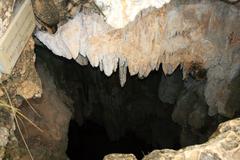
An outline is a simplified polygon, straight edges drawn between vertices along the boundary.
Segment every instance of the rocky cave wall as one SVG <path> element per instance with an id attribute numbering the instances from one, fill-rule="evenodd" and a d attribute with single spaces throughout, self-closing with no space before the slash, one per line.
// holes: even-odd
<path id="1" fill-rule="evenodd" d="M 36 51 L 40 60 L 46 63 L 50 72 L 53 75 L 56 85 L 67 93 L 66 94 L 70 96 L 74 103 L 74 114 L 73 118 L 77 121 L 80 126 L 86 121 L 90 120 L 104 127 L 112 141 L 116 141 L 122 137 L 128 132 L 133 132 L 140 138 L 144 139 L 147 143 L 156 147 L 162 147 L 179 146 L 178 141 L 179 138 L 177 134 L 181 127 L 171 121 L 171 114 L 173 109 L 173 105 L 163 104 L 158 98 L 158 85 L 162 72 L 156 72 L 147 79 L 143 80 L 140 80 L 136 77 L 128 77 L 128 81 L 123 89 L 118 82 L 118 75 L 114 73 L 111 77 L 107 77 L 98 70 L 91 67 L 90 65 L 82 67 L 73 61 L 65 61 L 64 59 L 48 54 L 50 51 L 39 46 Z M 70 76 L 70 69 L 75 71 L 74 75 Z M 160 134 L 164 126 L 168 126 L 162 134 Z M 167 134 L 170 134 L 174 136 L 166 137 Z M 161 143 L 161 141 L 165 141 L 165 143 Z M 42 53 L 47 53 L 43 55 Z M 164 139 L 160 137 L 165 137 Z"/>
<path id="2" fill-rule="evenodd" d="M 157 9 L 153 7 L 141 11 L 134 20 L 129 22 L 123 26 L 116 26 L 110 21 L 112 12 L 109 17 L 104 5 L 98 8 L 98 1 L 81 3 L 80 1 L 73 1 L 68 4 L 53 2 L 52 5 L 58 6 L 53 10 L 59 17 L 53 17 L 53 23 L 43 24 L 48 32 L 40 31 L 36 31 L 36 37 L 57 55 L 77 61 L 81 65 L 85 65 L 89 64 L 94 67 L 99 67 L 108 77 L 118 70 L 121 87 L 126 83 L 128 72 L 130 76 L 138 75 L 139 78 L 147 77 L 152 70 L 158 70 L 161 66 L 164 74 L 170 76 L 162 76 L 160 81 L 158 94 L 160 101 L 174 105 L 172 116 L 173 121 L 177 123 L 181 126 L 181 143 L 183 147 L 195 143 L 204 142 L 212 132 L 218 123 L 230 118 L 239 116 L 238 98 L 238 91 L 240 63 L 239 54 L 240 50 L 239 39 L 240 34 L 239 25 L 240 13 L 238 2 L 218 1 L 197 1 L 199 0 L 176 1 L 172 0 L 161 6 Z M 113 134 L 109 133 L 109 135 L 120 135 L 124 132 L 124 128 L 120 125 L 116 125 L 121 123 L 117 115 L 121 113 L 113 108 L 117 106 L 112 104 L 119 104 L 121 96 L 117 89 L 103 88 L 104 84 L 99 83 L 97 76 L 89 76 L 89 74 L 83 74 L 88 76 L 88 81 L 93 81 L 94 84 L 100 87 L 104 95 L 109 95 L 109 98 L 103 97 L 99 99 L 105 106 L 109 106 L 111 113 L 116 112 L 116 115 L 109 119 L 117 126 L 115 129 L 120 134 Z M 88 97 L 96 97 L 87 101 L 82 106 L 88 106 L 87 110 L 82 108 L 77 117 L 84 117 L 84 115 L 90 115 L 98 107 L 93 107 L 97 100 L 94 89 L 90 87 L 82 90 L 87 90 Z M 46 17 L 38 17 L 42 22 L 46 22 Z M 47 13 L 49 9 L 45 9 L 46 15 L 52 15 Z M 36 12 L 40 12 L 39 8 L 35 8 Z M 111 125 L 110 129 L 114 130 L 114 125 Z M 33 1 L 34 6 L 39 1 Z M 127 10 L 123 10 L 129 17 Z M 173 73 L 178 66 L 178 71 Z M 129 8 L 131 8 L 131 4 L 127 4 Z M 189 137 L 194 140 L 191 142 Z M 120 3 L 119 6 L 125 6 Z M 79 93 L 83 95 L 86 93 Z"/>
<path id="3" fill-rule="evenodd" d="M 41 41 L 57 55 L 65 57 L 69 59 L 73 58 L 81 64 L 85 64 L 87 60 L 94 67 L 99 67 L 108 77 L 119 68 L 119 74 L 122 87 L 126 80 L 126 71 L 128 68 L 130 75 L 137 75 L 140 77 L 146 77 L 153 70 L 157 70 L 161 65 L 165 74 L 171 74 L 180 65 L 183 72 L 183 78 L 187 78 L 188 73 L 193 69 L 196 73 L 196 78 L 206 78 L 207 82 L 204 89 L 204 97 L 209 107 L 208 112 L 209 115 L 215 115 L 219 113 L 225 116 L 232 117 L 238 109 L 233 107 L 228 108 L 227 105 L 230 93 L 228 86 L 231 82 L 239 73 L 240 64 L 239 53 L 239 20 L 239 4 L 233 5 L 220 1 L 174 1 L 174 0 L 157 9 L 153 8 L 143 10 L 136 17 L 134 21 L 130 21 L 124 28 L 114 28 L 107 21 L 105 22 L 103 16 L 92 9 L 82 6 L 81 12 L 76 14 L 73 18 L 63 25 L 59 25 L 58 29 L 55 34 L 41 31 L 36 32 L 36 36 Z M 206 76 L 197 70 L 206 70 Z M 59 10 L 55 9 L 58 14 L 63 13 Z M 51 14 L 45 13 L 51 18 Z M 37 4 L 37 0 L 32 4 Z M 41 11 L 36 7 L 36 11 Z M 45 21 L 44 16 L 41 21 Z"/>
<path id="4" fill-rule="evenodd" d="M 45 48 L 37 47 L 36 51 L 40 59 L 45 62 L 59 87 L 66 91 L 66 94 L 70 96 L 74 101 L 75 117 L 80 125 L 87 119 L 91 119 L 105 126 L 110 136 L 113 140 L 119 139 L 127 130 L 132 129 L 137 133 L 141 133 L 145 130 L 149 130 L 149 127 L 153 129 L 161 129 L 161 127 L 153 126 L 152 127 L 141 124 L 141 122 L 147 122 L 149 117 L 160 117 L 156 120 L 164 123 L 164 119 L 171 119 L 181 126 L 181 145 L 186 146 L 192 144 L 201 143 L 207 140 L 219 123 L 229 119 L 221 115 L 211 116 L 208 115 L 208 106 L 204 98 L 204 88 L 207 82 L 206 78 L 200 80 L 190 74 L 187 80 L 182 79 L 183 76 L 180 67 L 171 75 L 165 76 L 163 71 L 156 71 L 150 74 L 148 78 L 140 80 L 136 77 L 132 77 L 128 74 L 126 85 L 122 88 L 118 83 L 118 74 L 114 74 L 110 77 L 104 76 L 98 69 L 94 69 L 89 65 L 82 67 L 73 61 L 66 61 L 62 58 L 58 58 L 53 55 L 47 53 L 51 52 Z M 73 75 L 69 70 L 75 71 Z M 150 119 L 149 124 L 154 123 Z M 238 86 L 234 86 L 234 91 Z M 150 141 L 150 143 L 159 143 Z M 235 81 L 235 85 L 239 83 Z M 131 114 L 135 112 L 139 114 Z M 235 116 L 239 116 L 238 112 Z M 138 129 L 143 131 L 135 131 Z M 233 105 L 236 102 L 232 101 Z M 155 139 L 162 139 L 160 137 Z M 160 131 L 156 131 L 158 134 Z M 152 137 L 153 135 L 148 136 Z"/>
<path id="5" fill-rule="evenodd" d="M 127 114 L 131 121 L 148 117 L 159 112 L 163 113 L 168 112 L 174 122 L 178 123 L 181 127 L 180 142 L 183 147 L 195 143 L 205 142 L 219 123 L 229 118 L 239 117 L 239 99 L 240 35 L 240 17 L 238 1 L 173 0 L 160 7 L 145 9 L 124 27 L 116 28 L 110 25 L 111 21 L 105 20 L 106 12 L 102 13 L 103 8 L 96 6 L 97 3 L 73 0 L 69 1 L 45 0 L 32 0 L 38 27 L 36 35 L 42 42 L 56 54 L 76 61 L 81 65 L 89 64 L 94 67 L 98 67 L 108 76 L 112 75 L 114 88 L 107 86 L 103 81 L 99 83 L 99 79 L 109 79 L 98 72 L 89 73 L 85 71 L 75 70 L 86 77 L 77 88 L 81 90 L 71 90 L 80 78 L 65 70 L 56 70 L 60 66 L 65 67 L 63 62 L 49 63 L 47 69 L 42 65 L 38 71 L 44 70 L 40 75 L 43 87 L 35 70 L 35 56 L 33 50 L 34 42 L 30 39 L 10 77 L 4 74 L 1 78 L 1 85 L 6 87 L 14 104 L 18 106 L 25 102 L 24 98 L 29 99 L 42 97 L 41 100 L 31 101 L 42 116 L 40 120 L 26 109 L 26 105 L 21 108 L 25 114 L 34 119 L 35 123 L 47 130 L 46 134 L 37 133 L 30 126 L 26 125 L 27 130 L 32 130 L 26 138 L 33 151 L 34 155 L 40 159 L 65 158 L 66 134 L 72 111 L 80 125 L 87 118 L 92 116 L 99 120 L 102 115 L 113 115 L 105 119 L 108 123 L 109 134 L 115 140 L 127 130 L 121 124 L 126 122 L 119 117 L 130 107 L 132 111 L 142 113 L 138 115 Z M 202 145 L 196 146 L 177 151 L 169 150 L 155 151 L 144 158 L 146 159 L 163 158 L 187 159 L 189 157 L 193 159 L 232 159 L 236 160 L 239 155 L 239 126 L 239 120 L 236 119 L 221 125 L 210 141 Z M 158 108 L 157 104 L 143 104 L 137 101 L 131 107 L 127 104 L 121 104 L 121 98 L 127 95 L 116 81 L 118 77 L 112 73 L 118 71 L 121 86 L 127 87 L 131 81 L 127 76 L 137 75 L 141 78 L 148 76 L 152 70 L 164 70 L 155 83 L 159 83 L 159 88 L 156 93 L 161 101 L 162 108 Z M 28 155 L 21 142 L 16 140 L 14 132 L 15 128 L 12 115 L 3 111 L 1 121 L 1 157 L 14 157 L 18 159 Z M 14 7 L 14 1 L 0 1 L 0 8 L 1 17 L 0 22 L 0 38 L 9 24 Z M 48 72 L 61 75 L 65 78 L 57 77 L 63 82 L 55 81 L 61 87 L 57 87 L 48 79 L 52 79 Z M 76 78 L 74 83 L 63 86 L 67 75 Z M 127 155 L 109 155 L 104 159 L 126 159 Z M 106 107 L 100 115 L 96 114 L 99 108 L 93 103 L 101 103 Z M 141 93 L 148 93 L 149 82 L 145 81 L 141 89 Z M 70 107 L 72 103 L 69 97 L 78 105 L 87 107 L 77 110 Z M 138 106 L 150 105 L 155 106 L 150 109 L 139 110 Z M 2 88 L 0 94 L 1 99 L 7 100 L 6 94 Z M 102 92 L 95 94 L 92 85 L 99 87 Z M 93 83 L 84 89 L 86 81 Z M 151 100 L 152 95 L 147 96 L 143 94 L 144 98 Z M 49 59 L 45 59 L 42 64 L 48 63 Z M 79 103 L 79 96 L 85 97 Z M 169 110 L 169 105 L 173 107 L 173 112 Z M 52 99 L 48 98 L 50 94 L 54 95 Z M 119 110 L 119 106 L 123 106 L 123 111 Z M 167 116 L 160 114 L 160 119 Z M 58 144 L 65 144 L 60 148 Z M 156 128 L 157 123 L 151 127 Z M 66 93 L 60 91 L 62 88 Z M 103 94 L 107 96 L 98 97 Z M 218 149 L 211 146 L 218 146 Z M 73 67 L 68 68 L 73 71 Z M 189 141 L 190 137 L 194 141 Z M 45 93 L 41 94 L 43 89 Z M 20 136 L 16 134 L 19 140 Z M 227 152 L 227 156 L 223 156 Z"/>
<path id="6" fill-rule="evenodd" d="M 45 48 L 37 47 L 36 50 L 41 64 L 45 64 L 48 69 L 53 76 L 58 87 L 65 91 L 66 95 L 70 96 L 74 103 L 73 118 L 76 119 L 79 125 L 83 124 L 86 120 L 91 120 L 105 127 L 109 136 L 113 140 L 117 140 L 128 131 L 131 130 L 135 132 L 137 136 L 147 139 L 147 142 L 158 148 L 168 148 L 172 147 L 177 149 L 176 145 L 187 146 L 206 142 L 209 137 L 214 131 L 220 122 L 226 121 L 228 118 L 220 115 L 212 116 L 208 116 L 208 106 L 204 100 L 204 86 L 207 82 L 206 79 L 198 80 L 192 75 L 185 81 L 182 80 L 182 72 L 179 67 L 171 76 L 165 76 L 163 71 L 154 72 L 150 74 L 148 78 L 140 80 L 137 76 L 132 77 L 128 74 L 126 85 L 122 89 L 118 82 L 118 76 L 115 72 L 111 77 L 107 77 L 97 69 L 92 68 L 90 65 L 82 67 L 73 61 L 67 61 L 62 58 L 59 58 L 49 53 L 50 51 Z M 225 147 L 225 140 L 231 132 L 226 131 L 226 135 L 218 137 L 203 145 L 187 148 L 178 152 L 171 150 L 156 151 L 145 158 L 149 159 L 156 157 L 181 157 L 188 156 L 192 158 L 197 157 L 223 157 L 222 154 L 229 151 L 225 149 L 221 149 Z M 115 156 L 120 159 L 129 155 L 110 155 L 105 158 L 111 158 Z M 239 153 L 235 147 L 231 148 L 235 148 L 231 156 L 235 156 Z M 235 142 L 236 139 L 232 137 L 231 141 L 236 147 Z M 215 145 L 221 144 L 220 148 L 215 150 Z M 169 101 L 165 104 L 159 100 Z M 168 123 L 172 120 L 177 123 Z M 69 70 L 75 71 L 73 75 Z M 176 129 L 171 131 L 171 127 Z M 175 134 L 179 131 L 179 135 Z M 218 141 L 223 138 L 223 141 Z M 239 84 L 237 81 L 235 84 Z M 237 128 L 235 131 L 238 132 Z"/>
<path id="7" fill-rule="evenodd" d="M 152 70 L 159 70 L 160 66 L 163 70 L 164 74 L 169 76 L 162 76 L 158 94 L 161 101 L 167 103 L 174 104 L 175 106 L 172 118 L 175 122 L 182 126 L 182 145 L 192 144 L 192 142 L 187 142 L 190 135 L 197 140 L 204 136 L 198 133 L 204 128 L 207 133 L 206 125 L 211 121 L 214 127 L 226 117 L 230 118 L 238 116 L 239 110 L 236 93 L 232 98 L 232 93 L 237 91 L 237 82 L 233 83 L 239 76 L 240 65 L 239 52 L 239 20 L 239 3 L 226 3 L 226 1 L 164 1 L 165 4 L 158 7 L 142 10 L 135 19 L 120 27 L 110 20 L 113 13 L 105 12 L 104 3 L 100 11 L 91 3 L 80 3 L 81 7 L 80 13 L 77 12 L 73 13 L 69 9 L 69 14 L 65 12 L 65 19 L 70 18 L 68 22 L 58 25 L 58 29 L 55 34 L 41 31 L 36 32 L 36 37 L 57 55 L 62 56 L 68 59 L 72 58 L 81 65 L 91 64 L 94 67 L 99 67 L 108 77 L 114 72 L 118 71 L 121 86 L 124 86 L 127 80 L 126 76 L 128 72 L 131 76 L 136 75 L 140 78 L 147 77 Z M 178 66 L 183 74 L 178 71 L 175 75 L 173 73 Z M 128 11 L 123 9 L 123 12 L 129 16 Z M 127 8 L 133 8 L 131 4 L 127 4 Z M 55 13 L 63 13 L 60 9 Z M 129 18 L 123 18 L 125 22 Z M 119 6 L 125 6 L 120 3 Z M 66 7 L 71 4 L 65 4 Z M 211 132 L 205 134 L 208 136 Z"/>
<path id="8" fill-rule="evenodd" d="M 19 131 L 20 129 L 29 148 L 33 157 L 33 159 L 38 160 L 53 159 L 64 160 L 66 159 L 67 139 L 68 127 L 72 114 L 72 102 L 70 98 L 65 95 L 65 93 L 56 87 L 52 77 L 44 65 L 35 65 L 36 56 L 34 50 L 35 44 L 32 38 L 30 38 L 14 68 L 11 75 L 2 74 L 0 88 L 0 98 L 1 102 L 0 107 L 0 159 L 25 160 L 30 158 L 30 157 Z M 34 126 L 18 114 L 18 116 L 12 111 L 7 109 L 3 106 L 3 102 L 7 104 L 12 103 L 13 106 L 18 108 L 20 112 L 35 124 L 37 126 Z M 16 117 L 20 128 L 17 127 L 16 122 Z M 37 127 L 41 128 L 43 132 L 39 131 Z M 10 98 L 10 103 L 8 99 L 8 98 Z M 31 109 L 35 107 L 35 110 Z"/>
<path id="9" fill-rule="evenodd" d="M 142 89 L 137 94 L 150 98 L 147 105 L 139 102 L 132 103 L 132 107 L 116 102 L 121 102 L 121 98 L 125 96 L 126 92 L 121 92 L 122 89 L 118 83 L 118 75 L 113 75 L 110 80 L 97 70 L 92 69 L 91 66 L 85 67 L 80 67 L 77 63 L 60 60 L 56 57 L 48 53 L 49 51 L 43 49 L 42 58 L 38 59 L 38 72 L 41 78 L 43 90 L 43 94 L 41 99 L 30 100 L 31 104 L 36 108 L 41 117 L 36 116 L 32 111 L 28 109 L 26 101 L 20 109 L 39 126 L 44 129 L 45 134 L 40 132 L 29 124 L 25 124 L 26 129 L 32 132 L 26 132 L 26 140 L 30 146 L 35 159 L 65 159 L 65 154 L 68 123 L 70 120 L 72 111 L 80 124 L 85 119 L 95 115 L 95 119 L 101 121 L 96 116 L 104 116 L 104 111 L 108 115 L 106 121 L 115 123 L 109 123 L 109 135 L 121 136 L 119 132 L 123 133 L 127 126 L 133 127 L 134 125 L 125 126 L 120 123 L 127 123 L 121 120 L 121 115 L 129 116 L 129 120 L 136 123 L 136 118 L 144 119 L 158 115 L 161 120 L 165 118 L 171 119 L 170 115 L 165 114 L 172 113 L 170 105 L 164 105 L 160 102 L 159 104 L 151 104 L 151 100 L 154 96 L 158 99 L 157 93 L 161 94 L 161 86 L 159 89 L 155 88 L 155 92 L 147 96 L 146 93 L 150 93 L 151 87 L 153 82 L 159 86 L 167 80 L 170 85 L 174 78 L 175 84 L 178 81 L 179 86 L 170 88 L 173 89 L 179 88 L 182 96 L 187 93 L 182 81 L 180 81 L 182 74 L 178 69 L 172 76 L 176 78 L 162 76 L 156 73 L 153 80 L 139 80 L 135 87 Z M 197 157 L 201 154 L 201 157 L 220 157 L 222 160 L 222 154 L 231 150 L 232 155 L 229 155 L 228 160 L 238 156 L 238 145 L 235 144 L 238 139 L 238 119 L 225 123 L 225 129 L 221 129 L 221 132 L 216 132 L 216 137 L 209 142 L 200 146 L 190 147 L 177 152 L 172 150 L 155 151 L 144 159 L 151 159 L 159 157 L 165 158 L 169 157 L 182 157 L 187 156 L 192 158 Z M 205 141 L 219 122 L 223 121 L 220 116 L 207 120 L 207 118 L 200 119 L 200 124 L 203 124 L 202 129 L 208 131 L 199 136 L 200 132 L 195 130 L 193 126 L 189 126 L 188 122 L 193 122 L 198 125 L 199 119 L 196 121 L 185 117 L 195 113 L 196 119 L 203 114 L 207 116 L 207 110 L 203 111 L 195 106 L 193 109 L 191 106 L 183 111 L 176 111 L 183 117 L 179 122 L 184 121 L 182 136 L 187 138 L 182 141 L 183 145 L 187 145 L 198 142 L 199 143 Z M 15 103 L 24 101 L 21 97 L 20 93 L 31 93 L 36 97 L 42 92 L 39 83 L 39 78 L 28 81 L 24 78 L 31 78 L 34 74 L 29 77 L 24 75 L 29 75 L 31 72 L 36 73 L 33 65 L 22 63 L 23 67 L 18 63 L 16 69 L 14 81 L 4 81 L 4 85 L 11 87 L 13 82 L 23 85 L 20 91 L 26 91 L 16 94 L 16 88 L 9 89 Z M 16 159 L 27 158 L 28 154 L 24 151 L 24 147 L 19 136 L 17 142 L 14 135 L 11 131 L 12 140 L 7 142 L 6 152 L 1 156 L 5 157 L 14 156 Z M 113 159 L 130 158 L 129 155 L 117 155 L 112 155 L 106 156 L 105 159 Z M 74 69 L 79 73 L 72 77 L 74 81 L 70 81 L 66 79 L 70 73 L 69 70 Z M 26 82 L 35 84 L 37 82 L 39 89 L 33 91 L 31 85 L 23 86 Z M 103 94 L 98 94 L 94 95 L 93 86 L 98 86 Z M 156 123 L 152 123 L 151 128 L 155 130 L 160 127 L 157 119 Z M 90 103 L 95 103 L 99 104 L 99 100 L 106 107 L 100 108 Z M 72 98 L 78 104 L 73 105 L 71 100 L 64 95 Z M 132 83 L 129 77 L 125 88 Z M 129 113 L 133 111 L 139 114 L 128 114 L 127 109 L 131 109 Z M 192 136 L 199 137 L 194 139 L 190 143 L 186 140 L 192 139 Z M 52 79 L 55 76 L 54 82 L 57 84 L 57 91 Z M 220 149 L 211 147 L 220 144 Z M 192 90 L 194 96 L 197 96 L 197 91 Z M 112 104 L 120 104 L 116 109 Z M 165 135 L 157 134 L 157 139 Z M 181 102 L 187 105 L 188 99 Z M 5 120 L 4 125 L 8 124 L 10 120 Z M 20 62 L 25 62 L 24 58 L 20 58 Z M 147 129 L 149 127 L 141 127 L 139 129 Z M 80 106 L 80 112 L 75 106 Z M 71 106 L 75 107 L 75 114 Z M 26 52 L 31 55 L 33 50 L 29 50 L 32 52 Z M 119 111 L 120 105 L 123 109 Z M 160 144 L 152 141 L 150 143 Z M 31 71 L 29 65 L 33 67 Z M 66 92 L 61 92 L 62 88 Z M 78 101 L 81 96 L 82 101 Z M 146 107 L 152 105 L 156 107 Z M 17 73 L 26 73 L 22 75 Z M 139 79 L 135 76 L 135 80 Z M 2 98 L 6 97 L 2 94 Z M 210 129 L 206 129 L 207 125 Z M 115 139 L 119 137 L 111 137 Z M 21 147 L 17 147 L 19 143 Z M 194 82 L 199 83 L 199 80 Z M 173 143 L 170 139 L 170 144 Z M 73 68 L 72 63 L 75 64 Z M 232 125 L 234 127 L 227 127 Z M 20 79 L 21 81 L 15 81 Z M 110 88 L 105 86 L 111 86 Z M 131 157 L 135 159 L 133 155 Z"/>

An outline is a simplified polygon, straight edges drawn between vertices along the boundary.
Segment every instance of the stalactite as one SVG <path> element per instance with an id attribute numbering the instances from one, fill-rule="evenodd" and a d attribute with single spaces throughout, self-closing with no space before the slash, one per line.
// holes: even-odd
<path id="1" fill-rule="evenodd" d="M 50 49 L 56 54 L 71 59 L 71 58 L 76 59 L 79 53 L 88 58 L 89 62 L 93 67 L 100 67 L 108 77 L 116 71 L 118 60 L 124 57 L 130 74 L 132 76 L 137 75 L 142 78 L 147 76 L 151 70 L 157 70 L 160 64 L 162 64 L 162 68 L 165 74 L 172 74 L 179 63 L 183 65 L 183 78 L 187 78 L 189 71 L 189 64 L 201 64 L 202 69 L 207 70 L 207 84 L 205 89 L 207 90 L 205 97 L 210 108 L 217 108 L 219 113 L 226 112 L 223 110 L 227 101 L 227 96 L 228 92 L 224 92 L 224 94 L 227 94 L 220 99 L 215 95 L 222 95 L 222 92 L 218 86 L 222 83 L 221 86 L 227 88 L 228 83 L 230 83 L 234 73 L 238 73 L 238 69 L 233 67 L 232 69 L 228 66 L 234 66 L 238 64 L 238 57 L 234 58 L 234 61 L 226 61 L 237 55 L 237 47 L 239 43 L 237 41 L 228 46 L 226 49 L 226 43 L 230 42 L 226 40 L 226 37 L 232 37 L 229 35 L 233 30 L 236 33 L 240 32 L 239 30 L 239 21 L 233 21 L 234 19 L 239 19 L 239 9 L 219 1 L 210 1 L 205 3 L 199 3 L 190 5 L 178 5 L 177 3 L 169 3 L 164 6 L 159 8 L 155 5 L 149 5 L 150 3 L 157 2 L 157 0 L 146 1 L 140 1 L 145 3 L 149 2 L 148 6 L 155 6 L 155 8 L 148 8 L 141 11 L 138 15 L 132 14 L 135 17 L 133 21 L 130 19 L 131 14 L 127 14 L 127 24 L 121 23 L 120 27 L 115 28 L 112 22 L 108 18 L 117 14 L 117 12 L 112 11 L 108 13 L 104 11 L 107 8 L 104 8 L 105 4 L 110 1 L 100 1 L 103 3 L 103 12 L 108 20 L 105 22 L 103 16 L 92 12 L 82 12 L 77 14 L 73 19 L 58 28 L 58 31 L 55 34 L 51 34 L 40 31 L 36 32 L 36 35 Z M 123 75 L 120 81 L 123 86 L 125 81 Z M 134 4 L 126 4 L 126 6 L 137 7 L 139 9 L 139 6 L 134 6 Z M 217 74 L 220 67 L 222 71 L 225 70 L 222 74 Z M 121 75 L 126 72 L 125 69 L 121 69 Z M 224 7 L 224 12 L 229 14 L 221 15 Z M 119 19 L 118 18 L 112 19 L 117 22 Z M 142 6 L 140 8 L 146 8 L 146 6 Z M 226 83 L 221 80 L 226 79 Z M 136 10 L 131 11 L 138 13 Z M 119 0 L 118 2 L 124 2 Z M 120 3 L 119 6 L 123 6 Z M 222 23 L 218 23 L 220 20 Z M 160 0 L 158 0 L 160 5 Z"/>
<path id="2" fill-rule="evenodd" d="M 76 57 L 76 62 L 80 64 L 81 65 L 86 66 L 84 65 L 88 65 L 88 61 L 87 57 L 85 57 L 80 54 L 79 54 L 77 58 Z"/>
<path id="3" fill-rule="evenodd" d="M 103 71 L 103 64 L 102 59 L 99 63 L 100 72 L 101 71 Z"/>
<path id="4" fill-rule="evenodd" d="M 121 87 L 123 87 L 125 85 L 127 78 L 127 66 L 126 61 L 124 61 L 120 59 L 119 62 L 119 78 Z"/>

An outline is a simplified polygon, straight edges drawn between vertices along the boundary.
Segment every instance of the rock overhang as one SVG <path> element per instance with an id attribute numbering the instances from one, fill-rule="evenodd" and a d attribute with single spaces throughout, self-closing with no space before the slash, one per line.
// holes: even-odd
<path id="1" fill-rule="evenodd" d="M 228 85 L 239 69 L 240 60 L 238 51 L 239 45 L 238 41 L 240 30 L 240 22 L 235 20 L 240 18 L 239 8 L 219 1 L 213 2 L 208 2 L 184 4 L 178 4 L 173 1 L 164 1 L 166 4 L 160 7 L 145 7 L 135 18 L 133 22 L 130 17 L 127 25 L 123 25 L 125 22 L 118 26 L 102 15 L 88 10 L 83 10 L 65 24 L 59 27 L 55 34 L 50 34 L 46 32 L 37 31 L 36 36 L 50 49 L 57 55 L 83 62 L 87 59 L 93 67 L 99 67 L 108 77 L 119 68 L 119 74 L 122 87 L 126 81 L 127 68 L 131 76 L 136 74 L 140 77 L 147 77 L 152 70 L 158 70 L 161 64 L 164 74 L 172 74 L 176 68 L 180 65 L 182 69 L 184 79 L 192 69 L 192 65 L 197 64 L 201 68 L 207 71 L 207 82 L 205 90 L 206 101 L 210 107 L 209 114 L 213 115 L 219 112 L 225 113 L 224 109 L 227 102 L 227 98 L 218 99 L 222 89 L 227 90 L 220 96 L 228 98 Z M 112 15 L 112 14 L 105 12 L 103 6 L 103 14 Z M 95 1 L 98 4 L 102 1 Z M 235 39 L 234 43 L 232 39 Z"/>

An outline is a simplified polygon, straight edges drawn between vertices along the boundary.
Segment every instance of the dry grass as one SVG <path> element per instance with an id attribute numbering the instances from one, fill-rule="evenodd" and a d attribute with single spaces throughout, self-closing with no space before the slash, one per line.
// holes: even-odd
<path id="1" fill-rule="evenodd" d="M 23 119 L 30 123 L 33 126 L 41 132 L 43 132 L 44 131 L 40 128 L 31 120 L 22 113 L 21 113 L 20 109 L 19 109 L 12 104 L 12 101 L 6 88 L 4 87 L 2 87 L 4 91 L 6 96 L 7 96 L 8 102 L 0 100 L 0 108 L 2 108 L 4 109 L 13 115 L 14 120 L 21 137 L 29 155 L 31 159 L 31 160 L 35 160 L 34 159 L 30 150 L 28 144 L 27 144 L 21 129 L 19 124 L 19 120 L 23 125 L 24 127 Z M 33 111 L 35 113 L 39 116 L 40 116 L 30 103 L 24 98 L 26 102 L 27 102 L 29 106 Z"/>

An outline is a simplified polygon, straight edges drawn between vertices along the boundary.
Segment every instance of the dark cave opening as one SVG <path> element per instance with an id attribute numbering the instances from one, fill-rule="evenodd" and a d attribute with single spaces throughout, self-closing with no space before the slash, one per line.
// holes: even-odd
<path id="1" fill-rule="evenodd" d="M 180 67 L 173 74 L 166 83 L 162 83 L 162 76 L 164 80 L 164 75 L 160 67 L 159 71 L 152 71 L 148 78 L 140 79 L 136 76 L 127 75 L 127 81 L 124 87 L 120 86 L 118 73 L 115 73 L 109 77 L 105 76 L 98 68 L 94 68 L 89 65 L 81 66 L 73 60 L 68 60 L 54 55 L 46 48 L 37 46 L 35 50 L 37 57 L 37 63 L 45 66 L 52 76 L 56 85 L 66 93 L 73 101 L 72 111 L 73 116 L 69 126 L 67 155 L 71 160 L 78 159 L 102 159 L 105 155 L 113 153 L 132 153 L 139 159 L 150 152 L 155 149 L 180 149 L 181 147 L 205 142 L 215 129 L 217 125 L 223 118 L 219 116 L 211 117 L 207 116 L 207 105 L 201 101 L 199 102 L 201 92 L 204 85 L 204 80 L 198 81 L 193 78 L 190 82 L 185 84 Z M 171 103 L 163 103 L 159 97 L 159 87 L 171 86 L 170 91 L 171 98 L 163 97 Z M 187 90 L 182 86 L 188 86 Z M 178 103 L 177 99 L 182 100 Z"/>
<path id="2" fill-rule="evenodd" d="M 122 137 L 119 140 L 115 141 L 110 140 L 104 127 L 99 125 L 94 122 L 89 121 L 85 122 L 82 126 L 79 126 L 76 121 L 72 120 L 71 119 L 70 123 L 68 136 L 69 138 L 67 153 L 68 157 L 72 160 L 77 160 L 80 158 L 84 160 L 90 159 L 93 160 L 98 160 L 103 159 L 105 155 L 112 153 L 125 153 L 127 154 L 132 153 L 139 159 L 145 155 L 153 150 L 152 146 L 145 143 L 143 140 L 136 137 L 135 133 L 131 132 L 127 133 Z"/>

